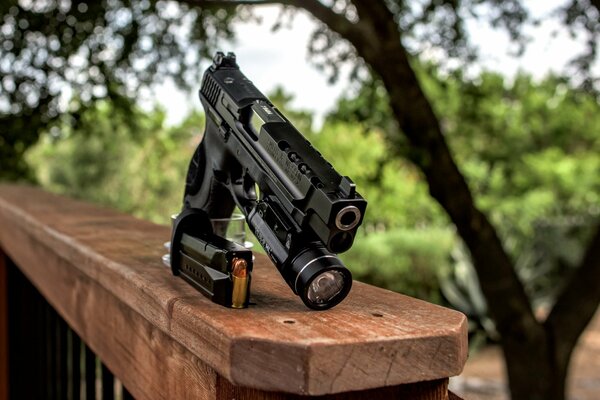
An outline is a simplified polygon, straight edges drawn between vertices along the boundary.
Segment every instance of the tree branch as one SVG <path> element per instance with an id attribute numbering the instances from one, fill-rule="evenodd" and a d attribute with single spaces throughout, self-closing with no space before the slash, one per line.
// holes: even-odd
<path id="1" fill-rule="evenodd" d="M 352 41 L 363 41 L 365 33 L 361 25 L 350 21 L 342 15 L 337 13 L 317 0 L 216 0 L 179 0 L 180 3 L 185 3 L 192 6 L 234 7 L 240 5 L 250 5 L 254 6 L 276 4 L 294 7 L 298 9 L 304 9 L 314 16 L 314 17 L 345 38 Z"/>
<path id="2" fill-rule="evenodd" d="M 314 17 L 326 25 L 333 31 L 337 33 L 352 43 L 361 43 L 366 46 L 368 39 L 377 40 L 370 33 L 366 31 L 365 26 L 359 22 L 353 23 L 342 15 L 337 13 L 317 0 L 177 0 L 181 3 L 185 3 L 192 6 L 234 7 L 240 5 L 250 5 L 255 6 L 277 4 L 285 6 L 289 6 L 307 11 Z"/>
<path id="3" fill-rule="evenodd" d="M 569 354 L 563 354 L 573 348 L 582 332 L 593 317 L 600 303 L 600 223 L 595 232 L 588 246 L 580 266 L 575 272 L 571 279 L 558 298 L 556 302 L 544 324 L 552 333 L 555 338 L 560 338 L 560 345 L 559 352 L 564 356 Z"/>

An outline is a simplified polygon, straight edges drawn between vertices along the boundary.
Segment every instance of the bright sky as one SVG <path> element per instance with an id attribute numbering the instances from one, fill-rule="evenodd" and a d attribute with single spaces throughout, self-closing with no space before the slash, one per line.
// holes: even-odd
<path id="1" fill-rule="evenodd" d="M 263 93 L 268 93 L 279 85 L 296 97 L 291 106 L 313 111 L 317 117 L 317 123 L 332 106 L 348 85 L 347 79 L 342 78 L 334 85 L 328 84 L 326 75 L 315 68 L 308 59 L 307 48 L 309 37 L 315 26 L 315 22 L 305 13 L 298 13 L 293 21 L 291 30 L 285 27 L 274 33 L 271 28 L 279 13 L 278 6 L 262 6 L 257 13 L 262 17 L 263 23 L 259 25 L 255 23 L 238 24 L 235 28 L 237 40 L 235 43 L 224 44 L 222 50 L 235 52 L 241 69 Z M 468 25 L 468 30 L 481 51 L 480 65 L 484 68 L 502 72 L 508 76 L 512 76 L 519 70 L 524 70 L 539 78 L 551 71 L 560 71 L 564 69 L 566 61 L 583 47 L 582 43 L 571 38 L 554 19 L 548 18 L 550 12 L 563 2 L 559 0 L 531 0 L 526 3 L 534 15 L 545 21 L 538 27 L 527 32 L 531 36 L 532 40 L 523 56 L 517 59 L 507 54 L 514 49 L 507 35 L 503 32 L 493 30 L 483 22 L 473 22 Z M 200 103 L 195 90 L 191 93 L 182 93 L 171 83 L 165 83 L 156 90 L 156 101 L 167 109 L 167 122 L 171 124 L 180 122 L 191 109 L 200 109 Z M 552 31 L 558 31 L 559 35 L 554 35 Z"/>

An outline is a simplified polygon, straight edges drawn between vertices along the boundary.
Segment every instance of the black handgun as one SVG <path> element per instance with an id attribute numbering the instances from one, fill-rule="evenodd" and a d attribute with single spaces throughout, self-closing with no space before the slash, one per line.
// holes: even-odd
<path id="1" fill-rule="evenodd" d="M 229 218 L 236 206 L 242 211 L 251 230 L 274 263 L 291 289 L 312 309 L 326 309 L 334 306 L 344 299 L 350 290 L 352 282 L 351 274 L 335 254 L 348 250 L 363 219 L 367 203 L 355 190 L 355 184 L 347 177 L 341 176 L 250 81 L 240 71 L 234 54 L 217 52 L 211 65 L 204 74 L 200 92 L 200 99 L 206 113 L 206 125 L 204 135 L 190 163 L 187 175 L 182 215 L 204 214 L 211 218 Z M 211 229 L 203 220 L 203 228 L 193 227 L 197 231 Z"/>

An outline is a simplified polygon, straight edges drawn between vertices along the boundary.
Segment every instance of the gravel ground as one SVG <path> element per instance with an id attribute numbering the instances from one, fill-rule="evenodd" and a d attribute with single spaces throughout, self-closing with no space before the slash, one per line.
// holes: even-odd
<path id="1" fill-rule="evenodd" d="M 508 400 L 509 398 L 501 349 L 497 346 L 490 346 L 480 351 L 469 359 L 462 374 L 458 377 L 451 378 L 450 387 L 455 393 L 467 400 Z M 575 350 L 571 365 L 571 371 L 568 379 L 567 398 L 571 400 L 600 400 L 600 309 L 582 336 Z"/>

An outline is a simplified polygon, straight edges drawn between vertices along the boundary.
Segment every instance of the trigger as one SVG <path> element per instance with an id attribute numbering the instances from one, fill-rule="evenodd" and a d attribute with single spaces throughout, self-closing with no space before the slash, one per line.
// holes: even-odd
<path id="1" fill-rule="evenodd" d="M 240 208 L 247 210 L 253 208 L 257 200 L 256 185 L 253 179 L 249 175 L 246 170 L 243 174 L 241 178 L 237 180 L 233 186 L 233 192 L 236 202 Z"/>
<path id="2" fill-rule="evenodd" d="M 244 193 L 244 195 L 247 199 L 255 201 L 257 200 L 256 185 L 253 179 L 251 178 L 246 170 L 243 175 L 242 178 L 242 185 Z"/>

